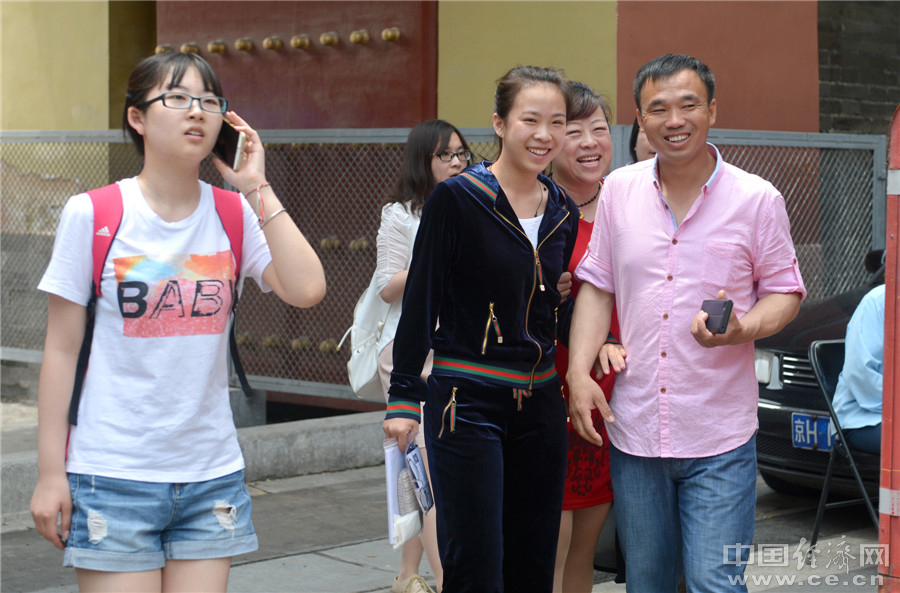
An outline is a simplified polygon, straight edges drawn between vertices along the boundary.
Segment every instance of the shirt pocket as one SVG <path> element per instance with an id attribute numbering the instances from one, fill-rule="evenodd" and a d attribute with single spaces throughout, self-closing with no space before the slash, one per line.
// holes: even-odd
<path id="1" fill-rule="evenodd" d="M 714 298 L 719 290 L 729 291 L 737 275 L 743 260 L 743 247 L 737 244 L 713 241 L 708 241 L 703 245 L 702 264 L 702 282 L 705 293 L 711 294 Z"/>

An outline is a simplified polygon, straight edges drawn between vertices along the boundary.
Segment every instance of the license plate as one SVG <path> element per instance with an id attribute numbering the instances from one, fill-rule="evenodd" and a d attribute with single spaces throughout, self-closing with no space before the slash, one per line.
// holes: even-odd
<path id="1" fill-rule="evenodd" d="M 793 412 L 791 425 L 793 446 L 797 448 L 829 452 L 833 446 L 833 439 L 831 433 L 831 418 L 826 415 L 815 415 Z"/>

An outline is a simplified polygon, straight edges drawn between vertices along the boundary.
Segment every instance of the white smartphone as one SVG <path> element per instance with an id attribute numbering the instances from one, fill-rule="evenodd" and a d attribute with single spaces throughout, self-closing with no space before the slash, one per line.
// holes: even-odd
<path id="1" fill-rule="evenodd" d="M 244 132 L 239 132 L 226 120 L 224 120 L 218 137 L 213 149 L 213 153 L 219 157 L 235 171 L 238 171 L 242 163 L 243 151 L 247 136 Z"/>

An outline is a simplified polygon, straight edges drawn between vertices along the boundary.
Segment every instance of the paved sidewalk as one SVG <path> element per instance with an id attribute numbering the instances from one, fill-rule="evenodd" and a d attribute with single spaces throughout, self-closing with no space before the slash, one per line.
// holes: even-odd
<path id="1" fill-rule="evenodd" d="M 250 482 L 254 521 L 261 548 L 252 554 L 235 558 L 229 584 L 230 593 L 388 593 L 399 563 L 399 553 L 388 544 L 383 465 L 278 479 Z M 878 569 L 874 565 L 861 566 L 860 546 L 877 544 L 877 535 L 862 513 L 849 509 L 826 516 L 817 568 L 797 567 L 795 558 L 775 567 L 772 562 L 757 562 L 747 568 L 749 590 L 786 593 L 814 590 L 857 593 L 878 591 L 871 579 Z M 62 554 L 35 533 L 27 517 L 3 515 L 0 567 L 0 588 L 3 592 L 76 593 L 75 571 L 61 567 Z M 792 553 L 811 530 L 815 501 L 776 494 L 758 481 L 757 543 L 788 546 L 787 552 Z M 27 423 L 14 428 L 6 422 L 21 411 L 8 412 L 10 404 L 3 404 L 3 453 L 6 458 L 10 438 L 20 443 L 28 443 Z M 625 586 L 612 583 L 613 574 L 595 572 L 594 593 L 624 593 Z M 322 419 L 293 423 L 289 429 L 309 433 L 301 444 L 315 438 L 316 432 L 335 423 Z M 834 562 L 835 553 L 848 545 L 854 557 L 846 564 Z M 425 579 L 434 584 L 426 560 L 421 566 Z M 381 442 L 374 438 L 357 446 L 380 447 Z M 360 414 L 359 421 L 371 422 L 368 414 Z M 291 449 L 280 449 L 282 455 L 291 455 Z"/>

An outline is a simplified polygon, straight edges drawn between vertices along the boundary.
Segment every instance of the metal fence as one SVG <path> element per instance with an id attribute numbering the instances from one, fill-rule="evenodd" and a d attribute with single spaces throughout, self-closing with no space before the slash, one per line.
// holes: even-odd
<path id="1" fill-rule="evenodd" d="M 319 396 L 354 397 L 346 383 L 347 348 L 338 353 L 335 346 L 351 322 L 353 307 L 375 270 L 375 241 L 380 219 L 380 207 L 393 186 L 408 129 L 337 130 L 261 131 L 267 150 L 267 176 L 295 221 L 316 248 L 325 268 L 329 288 L 322 304 L 302 311 L 283 304 L 275 295 L 263 295 L 252 281 L 245 285 L 238 325 L 241 356 L 253 386 L 258 389 Z M 884 246 L 886 139 L 882 136 L 759 132 L 712 130 L 710 136 L 727 161 L 770 180 L 785 196 L 801 268 L 811 298 L 827 296 L 861 284 L 865 276 L 862 263 L 866 251 Z M 2 332 L 0 358 L 28 362 L 40 361 L 46 315 L 46 300 L 35 288 L 48 262 L 59 213 L 69 196 L 137 174 L 142 163 L 121 132 L 3 132 L 0 136 L 0 231 Z M 479 158 L 493 158 L 497 149 L 489 128 L 468 128 L 461 130 Z M 629 126 L 614 126 L 615 167 L 627 162 Z M 224 183 L 210 164 L 203 164 L 200 177 L 214 184 Z"/>

